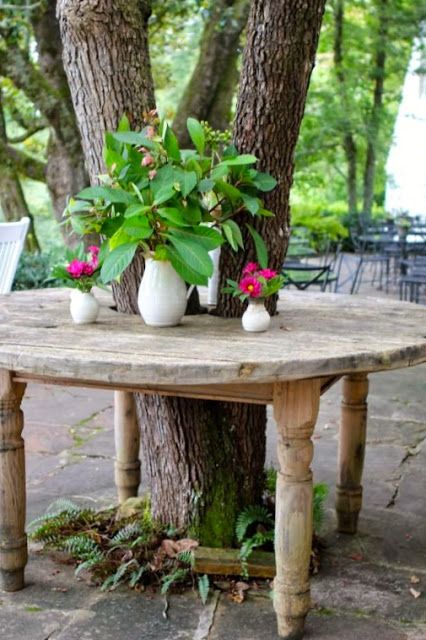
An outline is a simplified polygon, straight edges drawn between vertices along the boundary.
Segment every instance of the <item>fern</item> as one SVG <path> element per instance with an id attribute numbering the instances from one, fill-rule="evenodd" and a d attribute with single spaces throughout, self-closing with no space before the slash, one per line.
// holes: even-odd
<path id="1" fill-rule="evenodd" d="M 164 576 L 161 580 L 162 585 L 161 588 L 161 594 L 164 595 L 168 593 L 171 587 L 175 584 L 183 581 L 187 577 L 188 573 L 188 569 L 183 569 L 179 568 L 174 571 L 170 574 Z"/>
<path id="2" fill-rule="evenodd" d="M 194 554 L 192 550 L 186 550 L 180 552 L 176 555 L 176 559 L 183 564 L 193 567 L 194 565 L 195 559 Z"/>
<path id="3" fill-rule="evenodd" d="M 198 580 L 198 590 L 201 600 L 204 606 L 206 604 L 208 599 L 210 588 L 209 578 L 206 574 L 204 575 L 199 577 Z"/>
<path id="4" fill-rule="evenodd" d="M 132 559 L 127 562 L 120 565 L 113 575 L 109 576 L 103 583 L 101 587 L 101 591 L 109 590 L 113 590 L 122 582 L 129 570 L 132 565 L 136 565 L 137 568 L 139 565 L 135 559 Z"/>
<path id="5" fill-rule="evenodd" d="M 138 570 L 133 571 L 129 579 L 129 586 L 130 588 L 134 588 L 140 580 L 142 576 L 145 572 L 146 570 L 146 566 L 142 565 L 143 566 L 140 566 Z"/>
<path id="6" fill-rule="evenodd" d="M 276 490 L 277 474 L 277 470 L 271 467 L 265 470 L 265 488 L 268 493 L 275 496 Z"/>
<path id="7" fill-rule="evenodd" d="M 263 506 L 254 505 L 246 508 L 241 512 L 237 518 L 236 527 L 236 536 L 238 541 L 242 542 L 246 536 L 249 528 L 255 524 L 261 524 L 272 528 L 274 524 L 274 519 L 267 509 L 267 508 Z"/>
<path id="8" fill-rule="evenodd" d="M 61 547 L 76 559 L 85 561 L 95 557 L 103 558 L 105 557 L 99 545 L 91 538 L 83 534 L 71 536 L 64 540 Z"/>
<path id="9" fill-rule="evenodd" d="M 137 520 L 126 525 L 116 533 L 110 541 L 110 546 L 121 546 L 132 539 L 133 537 L 137 536 L 142 533 L 142 529 L 141 525 Z"/>

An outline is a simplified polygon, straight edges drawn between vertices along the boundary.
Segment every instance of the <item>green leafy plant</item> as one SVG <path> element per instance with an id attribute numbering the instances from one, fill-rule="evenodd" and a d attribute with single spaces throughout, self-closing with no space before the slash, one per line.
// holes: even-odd
<path id="1" fill-rule="evenodd" d="M 209 252 L 227 242 L 235 252 L 243 247 L 240 214 L 245 214 L 249 220 L 259 216 L 274 216 L 263 205 L 261 194 L 271 190 L 277 185 L 274 177 L 255 169 L 256 157 L 249 154 L 239 154 L 233 145 L 228 145 L 221 154 L 216 144 L 213 149 L 207 146 L 205 128 L 195 119 L 189 118 L 186 125 L 195 149 L 180 149 L 176 136 L 165 121 L 159 122 L 155 112 L 146 115 L 149 123 L 141 132 L 131 131 L 127 118 L 123 116 L 117 132 L 106 133 L 104 155 L 108 173 L 101 177 L 102 184 L 84 189 L 68 204 L 67 212 L 75 231 L 81 234 L 98 233 L 105 239 L 100 253 L 104 259 L 100 275 L 104 283 L 117 279 L 130 263 L 139 247 L 147 255 L 157 260 L 168 260 L 187 283 L 205 285 L 213 272 L 213 264 Z M 246 224 L 256 246 L 260 263 L 266 250 L 262 239 L 252 226 Z"/>
<path id="2" fill-rule="evenodd" d="M 68 287 L 75 288 L 83 292 L 90 292 L 93 286 L 99 284 L 100 273 L 101 269 L 101 262 L 99 258 L 99 247 L 95 246 L 91 246 L 87 249 L 81 244 L 75 251 L 67 250 L 66 255 L 68 262 L 67 264 L 56 265 L 52 271 L 53 277 L 59 280 Z"/>
<path id="3" fill-rule="evenodd" d="M 57 258 L 48 253 L 36 253 L 22 252 L 13 284 L 13 290 L 23 290 L 43 288 L 48 288 L 60 286 L 61 280 L 51 277 L 51 272 L 53 261 Z"/>
<path id="4" fill-rule="evenodd" d="M 240 544 L 240 557 L 243 577 L 248 578 L 248 561 L 253 550 L 260 547 L 265 548 L 273 547 L 274 539 L 274 526 L 275 522 L 274 517 L 268 507 L 264 505 L 253 505 L 244 509 L 237 518 L 235 531 L 237 540 Z M 314 486 L 313 493 L 313 520 L 314 532 L 318 533 L 322 526 L 324 518 L 324 505 L 328 492 L 328 485 L 321 483 Z M 274 503 L 276 490 L 277 471 L 274 469 L 267 469 L 265 476 L 265 486 L 266 496 L 269 502 Z"/>
<path id="5" fill-rule="evenodd" d="M 242 277 L 239 282 L 234 281 L 231 279 L 227 279 L 228 286 L 222 289 L 224 293 L 230 293 L 235 297 L 239 297 L 243 302 L 247 299 L 263 299 L 275 294 L 283 287 L 285 280 L 284 276 L 280 275 L 275 271 L 268 268 L 262 268 L 256 263 L 248 263 L 243 271 Z"/>

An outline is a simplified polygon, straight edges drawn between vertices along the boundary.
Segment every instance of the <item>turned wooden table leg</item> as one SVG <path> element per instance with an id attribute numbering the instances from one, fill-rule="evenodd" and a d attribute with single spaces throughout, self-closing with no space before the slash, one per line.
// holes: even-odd
<path id="1" fill-rule="evenodd" d="M 137 496 L 141 478 L 139 453 L 140 445 L 140 433 L 136 413 L 136 408 L 133 393 L 122 391 L 115 391 L 114 398 L 114 417 L 116 457 L 115 464 L 115 482 L 117 489 L 120 504 L 130 497 Z"/>
<path id="2" fill-rule="evenodd" d="M 338 531 L 346 533 L 355 533 L 357 529 L 358 517 L 362 502 L 362 488 L 361 483 L 365 451 L 367 412 L 368 380 L 366 374 L 353 374 L 343 377 L 343 394 L 339 440 L 337 489 L 336 496 L 336 507 L 338 523 Z"/>
<path id="3" fill-rule="evenodd" d="M 305 618 L 310 608 L 310 591 L 309 568 L 312 545 L 313 525 L 313 500 L 312 473 L 310 467 L 313 455 L 313 445 L 311 439 L 318 413 L 320 394 L 320 380 L 302 380 L 277 384 L 274 391 L 274 412 L 278 433 L 278 452 L 279 468 L 277 481 L 275 538 L 276 576 L 274 582 L 274 605 L 277 616 L 279 635 L 288 640 L 299 640 L 303 635 Z"/>
<path id="4" fill-rule="evenodd" d="M 27 560 L 27 542 L 25 531 L 26 497 L 25 474 L 25 461 L 24 442 L 21 436 L 23 425 L 23 415 L 20 407 L 25 388 L 24 384 L 13 382 L 12 375 L 8 370 L 0 369 L 0 588 L 7 591 L 15 591 L 24 588 L 24 571 Z"/>

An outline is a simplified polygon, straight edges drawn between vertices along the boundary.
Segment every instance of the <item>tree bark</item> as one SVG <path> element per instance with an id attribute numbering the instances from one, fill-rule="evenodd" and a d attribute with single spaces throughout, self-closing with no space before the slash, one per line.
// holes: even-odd
<path id="1" fill-rule="evenodd" d="M 374 85 L 373 100 L 370 117 L 367 123 L 367 146 L 364 172 L 363 191 L 363 211 L 367 216 L 371 216 L 374 199 L 374 193 L 376 166 L 376 154 L 382 114 L 386 60 L 386 41 L 387 43 L 389 16 L 389 0 L 377 0 L 378 26 L 378 31 L 375 45 L 374 60 L 374 69 L 373 73 Z"/>
<path id="2" fill-rule="evenodd" d="M 349 213 L 357 213 L 358 206 L 357 201 L 357 147 L 350 120 L 347 115 L 351 112 L 347 96 L 346 85 L 346 79 L 343 64 L 343 37 L 344 15 L 344 0 L 337 0 L 334 7 L 334 31 L 333 54 L 334 64 L 339 94 L 343 107 L 343 115 L 341 123 L 343 142 L 343 147 L 347 164 L 347 173 L 346 177 L 348 209 Z"/>
<path id="3" fill-rule="evenodd" d="M 16 168 L 14 161 L 10 157 L 6 127 L 2 103 L 2 92 L 0 87 L 0 165 L 2 168 L 0 175 L 0 205 L 6 221 L 11 221 L 18 220 L 24 217 L 30 218 L 30 227 L 27 234 L 25 245 L 26 250 L 31 251 L 39 251 L 40 248 L 34 227 L 34 222 L 33 217 L 28 207 Z"/>
<path id="4" fill-rule="evenodd" d="M 255 154 L 259 159 L 259 168 L 272 174 L 278 181 L 277 187 L 265 197 L 265 207 L 274 212 L 276 217 L 257 220 L 254 225 L 268 245 L 270 266 L 280 272 L 283 263 L 289 235 L 289 196 L 293 178 L 294 164 L 294 152 L 304 111 L 306 96 L 317 47 L 325 0 L 313 0 L 308 3 L 301 0 L 284 0 L 278 3 L 268 0 L 253 0 L 247 27 L 247 38 L 237 108 L 234 137 L 239 152 Z M 236 254 L 229 250 L 222 251 L 220 263 L 220 291 L 228 278 L 238 279 L 246 260 L 256 260 L 254 250 L 245 231 L 246 251 Z M 223 295 L 219 296 L 216 314 L 236 317 L 241 314 L 242 306 L 238 299 Z M 275 312 L 276 300 L 271 298 L 268 302 L 270 311 Z"/>
<path id="5" fill-rule="evenodd" d="M 74 110 L 62 61 L 62 48 L 58 22 L 55 15 L 56 7 L 56 0 L 48 0 L 42 7 L 41 11 L 32 13 L 32 22 L 39 56 L 38 61 L 41 72 L 48 81 L 55 99 L 49 112 L 49 121 L 51 125 L 47 154 L 46 181 L 52 201 L 53 210 L 56 218 L 59 222 L 63 222 L 62 216 L 70 196 L 78 192 L 87 184 L 88 176 L 85 167 L 84 156 Z M 74 244 L 77 239 L 68 226 L 61 225 L 65 243 Z"/>
<path id="6" fill-rule="evenodd" d="M 205 25 L 201 38 L 200 51 L 197 63 L 192 75 L 186 87 L 176 113 L 173 128 L 180 142 L 183 147 L 189 146 L 191 141 L 186 128 L 186 120 L 190 116 L 207 121 L 215 130 L 223 130 L 230 126 L 232 101 L 238 81 L 238 68 L 239 46 L 241 34 L 246 24 L 249 8 L 249 0 L 219 0 L 212 3 L 211 14 Z"/>

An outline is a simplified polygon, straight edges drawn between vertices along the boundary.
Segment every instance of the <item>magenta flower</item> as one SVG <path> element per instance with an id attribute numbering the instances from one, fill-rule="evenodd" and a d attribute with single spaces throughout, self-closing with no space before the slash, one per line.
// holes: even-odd
<path id="1" fill-rule="evenodd" d="M 94 245 L 90 246 L 88 248 L 89 253 L 93 255 L 91 256 L 98 256 L 100 249 L 98 246 Z"/>
<path id="2" fill-rule="evenodd" d="M 154 160 L 152 156 L 149 153 L 145 155 L 141 162 L 141 164 L 144 168 L 145 167 L 152 165 L 154 162 Z"/>
<path id="3" fill-rule="evenodd" d="M 277 271 L 266 268 L 267 269 L 263 269 L 258 272 L 258 275 L 263 277 L 267 280 L 269 280 L 277 276 Z"/>
<path id="4" fill-rule="evenodd" d="M 249 295 L 250 297 L 255 298 L 260 297 L 262 293 L 262 286 L 260 282 L 253 276 L 248 275 L 240 280 L 239 287 L 242 292 Z"/>
<path id="5" fill-rule="evenodd" d="M 84 273 L 85 262 L 81 261 L 76 258 L 77 259 L 73 259 L 67 266 L 66 269 L 71 276 L 71 277 L 76 278 L 76 279 L 81 277 Z"/>
<path id="6" fill-rule="evenodd" d="M 253 262 L 249 262 L 245 267 L 243 270 L 243 275 L 251 275 L 257 271 L 259 267 L 259 266 L 257 263 Z"/>
<path id="7" fill-rule="evenodd" d="M 83 275 L 88 276 L 94 275 L 93 274 L 97 266 L 97 263 L 96 265 L 92 263 L 86 262 L 84 262 L 83 265 Z"/>

